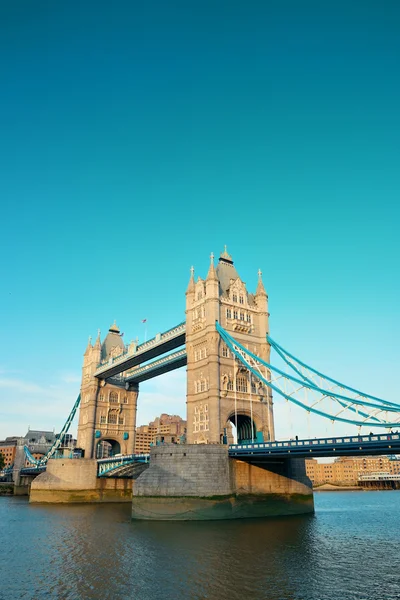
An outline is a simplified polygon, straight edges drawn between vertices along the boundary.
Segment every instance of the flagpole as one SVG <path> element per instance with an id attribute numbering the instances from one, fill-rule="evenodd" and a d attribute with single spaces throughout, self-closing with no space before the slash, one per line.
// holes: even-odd
<path id="1" fill-rule="evenodd" d="M 144 324 L 144 342 L 148 341 L 147 340 L 147 318 L 142 320 L 142 324 Z"/>

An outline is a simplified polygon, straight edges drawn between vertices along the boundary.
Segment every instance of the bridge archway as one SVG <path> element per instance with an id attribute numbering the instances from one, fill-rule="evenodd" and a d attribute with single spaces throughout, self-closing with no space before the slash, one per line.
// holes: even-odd
<path id="1" fill-rule="evenodd" d="M 232 427 L 232 433 L 234 438 L 234 442 L 239 444 L 250 443 L 257 439 L 257 427 L 255 421 L 250 417 L 252 416 L 243 413 L 233 413 L 228 417 L 228 421 Z"/>
<path id="2" fill-rule="evenodd" d="M 121 453 L 121 446 L 119 442 L 113 439 L 106 438 L 99 441 L 96 448 L 96 458 L 107 458 L 111 456 L 114 456 Z"/>

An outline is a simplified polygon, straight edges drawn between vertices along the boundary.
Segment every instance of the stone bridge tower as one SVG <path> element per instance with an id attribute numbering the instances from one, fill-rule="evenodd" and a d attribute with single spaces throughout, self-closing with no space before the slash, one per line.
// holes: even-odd
<path id="1" fill-rule="evenodd" d="M 216 321 L 236 339 L 253 352 L 269 363 L 270 347 L 266 339 L 268 331 L 268 299 L 259 270 L 256 294 L 247 292 L 246 284 L 241 280 L 225 247 L 215 268 L 213 254 L 206 280 L 199 278 L 195 283 L 193 267 L 186 295 L 187 400 L 187 442 L 192 444 L 223 443 L 226 435 L 229 442 L 233 441 L 231 431 L 234 424 L 238 441 L 251 440 L 267 441 L 274 438 L 274 428 L 271 389 L 265 386 L 244 368 L 221 340 L 215 325 Z"/>
<path id="2" fill-rule="evenodd" d="M 112 379 L 107 382 L 94 376 L 100 362 L 106 361 L 118 356 L 126 349 L 119 329 L 115 323 L 110 328 L 106 337 L 101 344 L 100 331 L 93 346 L 90 339 L 85 352 L 82 371 L 81 398 L 79 417 L 77 446 L 85 450 L 85 458 L 94 458 L 104 456 L 104 452 L 107 448 L 113 454 L 121 453 L 130 454 L 134 452 L 138 387 L 127 390 L 124 385 L 118 385 L 118 380 L 113 384 Z"/>

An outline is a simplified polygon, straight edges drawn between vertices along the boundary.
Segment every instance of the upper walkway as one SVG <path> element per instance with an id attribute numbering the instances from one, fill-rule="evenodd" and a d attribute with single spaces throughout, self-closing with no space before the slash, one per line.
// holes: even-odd
<path id="1" fill-rule="evenodd" d="M 173 350 L 185 344 L 186 332 L 186 322 L 183 322 L 163 333 L 159 333 L 151 339 L 137 346 L 134 351 L 126 350 L 123 354 L 109 360 L 104 363 L 99 364 L 94 376 L 104 380 L 124 372 L 136 366 Z"/>

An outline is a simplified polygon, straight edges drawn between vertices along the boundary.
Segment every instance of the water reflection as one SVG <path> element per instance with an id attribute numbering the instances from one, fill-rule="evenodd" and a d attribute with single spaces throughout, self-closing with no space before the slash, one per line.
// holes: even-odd
<path id="1" fill-rule="evenodd" d="M 258 520 L 166 523 L 130 521 L 130 505 L 31 506 L 24 499 L 0 498 L 0 534 L 2 543 L 1 578 L 0 600 L 49 598 L 58 600 L 134 598 L 140 600 L 176 599 L 243 600 L 334 600 L 379 599 L 392 600 L 400 598 L 400 578 L 397 567 L 400 543 L 392 528 L 400 516 L 400 492 L 368 493 L 361 494 L 316 494 L 316 515 Z"/>

